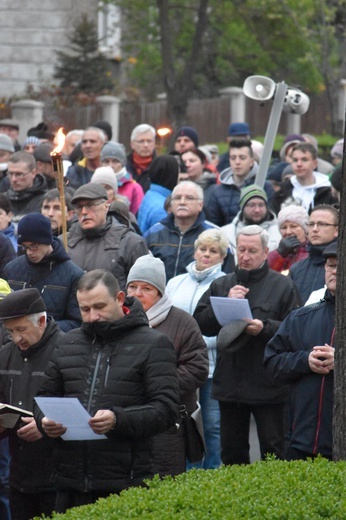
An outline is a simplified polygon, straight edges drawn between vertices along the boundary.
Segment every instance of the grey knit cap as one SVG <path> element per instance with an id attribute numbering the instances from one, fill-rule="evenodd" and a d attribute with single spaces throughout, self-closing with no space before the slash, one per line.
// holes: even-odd
<path id="1" fill-rule="evenodd" d="M 151 255 L 145 255 L 138 258 L 130 270 L 127 279 L 127 287 L 131 281 L 132 282 L 136 281 L 145 282 L 152 285 L 157 288 L 161 295 L 165 294 L 166 278 L 165 267 L 163 262 L 158 258 Z"/>
<path id="2" fill-rule="evenodd" d="M 124 147 L 122 144 L 112 141 L 108 141 L 110 142 L 105 143 L 101 151 L 101 162 L 105 159 L 113 158 L 114 159 L 118 160 L 122 165 L 123 167 L 126 163 L 126 155 Z"/>

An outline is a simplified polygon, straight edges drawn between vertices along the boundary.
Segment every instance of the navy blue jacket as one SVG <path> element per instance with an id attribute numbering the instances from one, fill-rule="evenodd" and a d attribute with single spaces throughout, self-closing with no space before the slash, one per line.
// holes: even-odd
<path id="1" fill-rule="evenodd" d="M 53 316 L 62 331 L 67 331 L 79 327 L 81 323 L 81 317 L 78 304 L 76 297 L 76 286 L 79 279 L 84 273 L 81 268 L 71 261 L 60 240 L 53 237 L 53 252 L 38 263 L 31 263 L 26 254 L 11 261 L 5 268 L 4 276 L 13 290 L 18 290 L 26 288 L 34 287 L 39 290 L 47 308 L 47 313 Z"/>
<path id="2" fill-rule="evenodd" d="M 160 258 L 165 264 L 166 275 L 167 281 L 173 277 L 186 272 L 186 266 L 194 260 L 194 241 L 198 238 L 199 234 L 208 229 L 217 227 L 205 220 L 205 213 L 201 211 L 193 225 L 188 230 L 183 233 L 177 228 L 174 222 L 174 216 L 172 212 L 165 218 L 153 226 L 143 235 L 147 243 L 148 247 L 155 257 Z M 229 268 L 226 272 L 230 272 L 234 267 L 233 255 L 229 254 Z"/>
<path id="3" fill-rule="evenodd" d="M 309 367 L 308 358 L 311 351 L 314 346 L 327 344 L 331 345 L 333 333 L 335 316 L 335 299 L 327 289 L 324 299 L 317 303 L 303 307 L 291 313 L 283 322 L 275 335 L 266 346 L 264 360 L 268 373 L 278 385 L 290 384 L 291 414 L 291 446 L 296 449 L 312 455 L 320 454 L 327 457 L 332 457 L 332 422 L 333 400 L 333 372 L 325 376 L 313 372 Z"/>

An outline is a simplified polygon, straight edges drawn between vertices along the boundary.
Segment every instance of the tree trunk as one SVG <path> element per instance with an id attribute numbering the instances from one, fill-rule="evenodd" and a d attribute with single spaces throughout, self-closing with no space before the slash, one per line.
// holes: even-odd
<path id="1" fill-rule="evenodd" d="M 345 173 L 346 165 L 346 142 L 345 135 L 346 129 L 344 129 L 344 139 L 341 192 L 340 205 L 340 221 L 338 241 L 338 272 L 336 302 L 336 318 L 335 325 L 336 329 L 335 348 L 334 393 L 333 422 L 333 461 L 346 460 L 346 318 L 346 275 L 346 211 L 346 177 Z"/>

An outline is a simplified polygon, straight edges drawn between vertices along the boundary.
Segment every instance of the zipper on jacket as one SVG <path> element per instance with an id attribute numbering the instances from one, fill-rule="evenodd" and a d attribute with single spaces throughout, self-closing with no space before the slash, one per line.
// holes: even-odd
<path id="1" fill-rule="evenodd" d="M 111 365 L 111 360 L 110 362 L 111 357 L 110 355 L 107 359 L 106 364 L 106 372 L 105 377 L 104 388 L 108 387 L 107 386 L 109 373 Z"/>
<path id="2" fill-rule="evenodd" d="M 176 261 L 174 271 L 173 277 L 175 277 L 177 275 L 177 271 L 178 267 L 179 259 L 182 243 L 183 238 L 184 234 L 180 232 L 179 244 L 178 249 Z"/>
<path id="3" fill-rule="evenodd" d="M 87 410 L 89 414 L 91 414 L 90 413 L 92 398 L 96 383 L 96 380 L 99 368 L 101 357 L 101 350 L 99 350 L 97 356 L 96 362 L 93 375 L 92 381 L 90 389 L 89 397 L 87 406 Z"/>

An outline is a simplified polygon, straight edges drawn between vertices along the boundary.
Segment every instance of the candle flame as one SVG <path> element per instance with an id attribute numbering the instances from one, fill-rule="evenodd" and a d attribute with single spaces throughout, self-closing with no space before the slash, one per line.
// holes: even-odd
<path id="1" fill-rule="evenodd" d="M 172 133 L 172 131 L 171 129 L 167 127 L 162 127 L 164 128 L 159 128 L 157 131 L 157 133 L 160 137 L 164 137 Z"/>
<path id="2" fill-rule="evenodd" d="M 57 142 L 57 146 L 53 149 L 50 155 L 53 156 L 61 153 L 64 147 L 65 141 L 65 136 L 63 132 L 63 127 L 60 127 L 55 136 L 54 142 Z"/>

